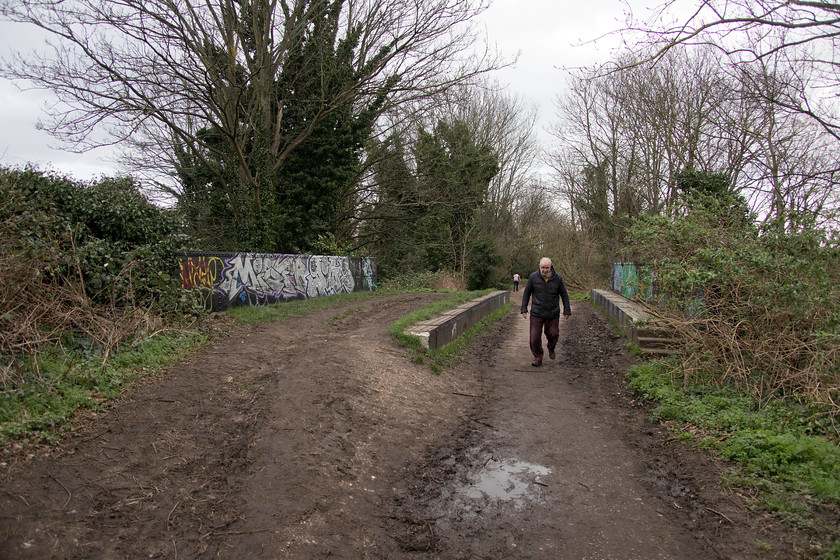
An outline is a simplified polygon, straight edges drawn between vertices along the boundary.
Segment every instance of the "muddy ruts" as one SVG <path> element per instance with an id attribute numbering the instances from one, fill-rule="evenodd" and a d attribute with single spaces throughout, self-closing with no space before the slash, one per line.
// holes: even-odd
<path id="1" fill-rule="evenodd" d="M 376 287 L 376 261 L 372 258 L 308 255 L 246 253 L 189 253 L 179 258 L 182 288 L 199 292 L 204 308 L 220 312 L 231 307 L 247 305 L 266 305 L 293 299 L 302 299 L 358 291 L 373 291 Z"/>

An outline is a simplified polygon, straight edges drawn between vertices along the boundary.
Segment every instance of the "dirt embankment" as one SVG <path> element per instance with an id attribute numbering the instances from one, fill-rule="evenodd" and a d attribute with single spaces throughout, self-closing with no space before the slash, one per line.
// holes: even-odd
<path id="1" fill-rule="evenodd" d="M 629 559 L 790 558 L 799 556 L 796 535 L 748 511 L 741 496 L 719 488 L 720 465 L 702 453 L 670 441 L 626 388 L 623 379 L 630 362 L 621 340 L 589 304 L 574 302 L 572 319 L 562 322 L 558 358 L 533 369 L 527 345 L 527 322 L 518 315 L 518 291 L 511 315 L 477 340 L 464 360 L 438 376 L 410 359 L 385 333 L 390 322 L 442 295 L 434 294 L 391 296 L 357 304 L 347 317 L 338 309 L 259 328 L 242 327 L 161 378 L 135 388 L 127 398 L 85 425 L 80 434 L 53 450 L 29 460 L 11 460 L 0 474 L 0 558 L 374 558 L 378 559 L 533 558 Z"/>

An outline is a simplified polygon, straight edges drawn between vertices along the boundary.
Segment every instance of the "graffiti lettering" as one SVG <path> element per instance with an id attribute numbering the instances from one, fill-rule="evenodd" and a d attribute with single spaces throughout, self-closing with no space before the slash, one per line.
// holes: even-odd
<path id="1" fill-rule="evenodd" d="M 637 297 L 650 300 L 656 295 L 656 270 L 649 267 L 639 266 L 634 263 L 613 263 L 612 267 L 611 282 L 611 287 L 612 291 L 631 299 Z"/>
<path id="2" fill-rule="evenodd" d="M 224 262 L 217 257 L 191 257 L 179 259 L 180 270 L 182 285 L 183 289 L 208 288 L 213 288 L 219 275 L 219 273 L 224 267 Z"/>
<path id="3" fill-rule="evenodd" d="M 208 299 L 213 310 L 221 310 L 238 305 L 264 305 L 292 299 L 302 299 L 364 290 L 370 291 L 375 289 L 375 259 L 329 256 L 238 253 L 224 256 L 213 256 L 195 255 L 181 259 L 181 273 L 182 285 L 185 289 L 202 288 L 210 292 Z"/>

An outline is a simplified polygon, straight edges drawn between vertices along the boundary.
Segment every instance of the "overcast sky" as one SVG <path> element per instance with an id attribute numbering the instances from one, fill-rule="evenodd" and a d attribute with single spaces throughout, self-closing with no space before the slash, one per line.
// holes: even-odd
<path id="1" fill-rule="evenodd" d="M 510 57 L 519 50 L 521 56 L 515 67 L 499 71 L 496 78 L 528 102 L 537 103 L 540 113 L 540 129 L 547 126 L 553 121 L 555 96 L 562 91 L 567 72 L 562 69 L 588 65 L 608 60 L 618 41 L 614 36 L 591 42 L 624 26 L 629 4 L 638 19 L 647 20 L 648 7 L 660 3 L 655 0 L 494 0 L 482 19 L 489 40 Z M 108 153 L 100 150 L 82 155 L 51 149 L 55 142 L 49 135 L 36 129 L 36 123 L 43 114 L 43 105 L 50 100 L 49 94 L 36 90 L 20 91 L 10 82 L 0 79 L 0 161 L 3 165 L 18 166 L 33 163 L 40 169 L 49 169 L 81 179 L 113 174 L 118 167 L 107 160 Z M 0 22 L 0 51 L 5 55 L 10 46 L 21 46 L 21 27 Z"/>

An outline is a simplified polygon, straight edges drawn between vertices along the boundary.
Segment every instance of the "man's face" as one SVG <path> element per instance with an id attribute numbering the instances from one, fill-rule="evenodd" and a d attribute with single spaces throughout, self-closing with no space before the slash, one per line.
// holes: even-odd
<path id="1" fill-rule="evenodd" d="M 542 276 L 546 277 L 550 275 L 551 269 L 551 263 L 549 262 L 541 261 L 539 266 Z"/>

